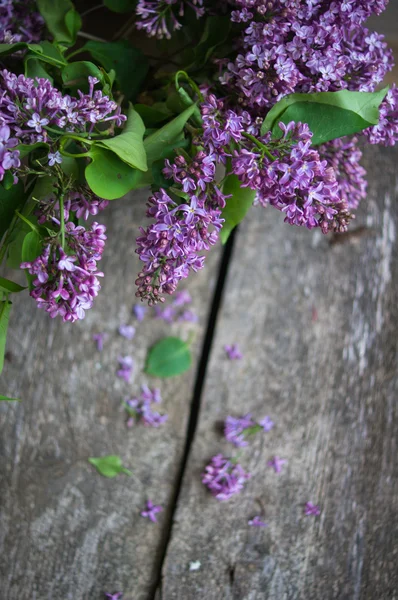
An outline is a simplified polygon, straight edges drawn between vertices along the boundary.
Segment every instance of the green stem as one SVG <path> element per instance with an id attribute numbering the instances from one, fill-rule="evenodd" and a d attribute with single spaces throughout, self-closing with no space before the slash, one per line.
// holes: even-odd
<path id="1" fill-rule="evenodd" d="M 18 217 L 28 225 L 32 230 L 33 231 L 39 234 L 39 232 L 38 228 L 23 215 L 18 211 L 16 209 L 15 213 Z"/>
<path id="2" fill-rule="evenodd" d="M 66 250 L 65 249 L 65 226 L 64 205 L 64 194 L 62 193 L 59 198 L 60 217 L 61 229 L 61 243 L 62 249 Z"/>
<path id="3" fill-rule="evenodd" d="M 273 163 L 276 159 L 270 152 L 266 146 L 262 143 L 254 136 L 248 133 L 244 132 L 243 136 L 252 141 Z"/>

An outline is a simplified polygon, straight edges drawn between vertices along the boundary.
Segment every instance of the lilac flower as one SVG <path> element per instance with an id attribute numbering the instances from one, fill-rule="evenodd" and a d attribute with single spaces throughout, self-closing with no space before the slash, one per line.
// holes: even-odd
<path id="1" fill-rule="evenodd" d="M 243 488 L 246 481 L 250 478 L 250 474 L 246 473 L 241 465 L 234 463 L 229 459 L 220 454 L 218 454 L 211 459 L 210 463 L 206 466 L 205 471 L 202 477 L 202 482 L 210 491 L 215 498 L 222 501 L 230 499 L 233 495 L 240 492 Z"/>
<path id="2" fill-rule="evenodd" d="M 307 502 L 305 506 L 305 516 L 319 516 L 321 512 L 319 506 L 314 504 L 311 502 Z"/>
<path id="3" fill-rule="evenodd" d="M 11 132 L 10 128 L 6 125 L 0 126 L 0 181 L 3 180 L 6 170 L 15 169 L 20 166 L 20 151 L 12 149 L 20 142 L 15 138 L 10 138 Z M 15 174 L 11 171 L 13 175 Z"/>
<path id="4" fill-rule="evenodd" d="M 117 592 L 112 594 L 110 593 L 105 593 L 105 596 L 107 600 L 122 600 L 123 594 L 122 592 Z"/>
<path id="5" fill-rule="evenodd" d="M 248 443 L 245 439 L 245 431 L 252 428 L 256 425 L 255 421 L 252 418 L 251 414 L 247 414 L 245 417 L 235 418 L 231 416 L 227 416 L 224 426 L 224 435 L 227 440 L 233 444 L 238 447 L 243 447 L 248 445 Z"/>
<path id="6" fill-rule="evenodd" d="M 102 333 L 93 334 L 92 338 L 94 342 L 96 342 L 97 349 L 100 353 L 103 349 L 103 343 L 106 338 L 107 338 L 107 334 L 102 332 Z"/>
<path id="7" fill-rule="evenodd" d="M 287 463 L 287 459 L 282 459 L 276 456 L 274 456 L 271 460 L 267 462 L 268 467 L 272 467 L 277 474 L 281 472 L 282 468 L 283 465 Z"/>
<path id="8" fill-rule="evenodd" d="M 147 309 L 145 306 L 136 304 L 136 305 L 133 306 L 133 312 L 136 318 L 139 322 L 143 321 Z"/>
<path id="9" fill-rule="evenodd" d="M 381 104 L 380 109 L 380 118 L 378 124 L 365 130 L 362 132 L 371 144 L 381 144 L 387 146 L 394 146 L 398 139 L 398 89 L 394 84 L 388 92 L 386 97 Z"/>
<path id="10" fill-rule="evenodd" d="M 61 164 L 63 159 L 59 151 L 54 152 L 56 153 L 49 153 L 48 156 L 48 162 L 49 166 L 54 166 L 56 163 Z"/>
<path id="11" fill-rule="evenodd" d="M 142 29 L 151 37 L 170 39 L 173 32 L 179 30 L 182 26 L 181 22 L 177 19 L 176 14 L 180 17 L 184 17 L 184 5 L 187 4 L 194 10 L 197 18 L 199 18 L 204 15 L 203 0 L 191 0 L 188 2 L 185 0 L 139 0 L 136 9 L 136 13 L 139 19 L 136 25 L 137 29 Z M 173 11 L 173 6 L 177 9 Z"/>
<path id="12" fill-rule="evenodd" d="M 44 238 L 44 252 L 31 262 L 25 262 L 20 265 L 21 269 L 27 269 L 33 277 L 33 288 L 30 294 L 36 301 L 39 308 L 43 308 L 53 318 L 58 315 L 62 317 L 63 321 L 73 322 L 84 318 L 86 310 L 92 307 L 93 299 L 97 296 L 100 289 L 100 284 L 98 278 L 103 276 L 102 272 L 98 271 L 97 261 L 101 259 L 106 239 L 104 226 L 94 222 L 90 230 L 71 222 L 67 222 L 65 226 L 65 239 L 69 254 L 64 251 L 57 237 Z"/>
<path id="13" fill-rule="evenodd" d="M 179 307 L 186 305 L 184 304 L 189 304 L 193 301 L 192 300 L 191 296 L 188 290 L 184 289 L 184 290 L 177 291 L 174 298 L 173 303 L 174 306 Z"/>
<path id="14" fill-rule="evenodd" d="M 139 514 L 145 518 L 149 518 L 152 522 L 156 523 L 158 522 L 156 516 L 156 514 L 162 511 L 164 509 L 159 505 L 154 505 L 151 500 L 147 501 L 146 509 Z"/>
<path id="15" fill-rule="evenodd" d="M 160 403 L 162 400 L 160 390 L 156 388 L 152 389 L 145 385 L 141 386 L 141 394 L 137 397 L 125 401 L 124 405 L 129 416 L 127 423 L 127 427 L 132 427 L 137 422 L 142 422 L 145 426 L 157 427 L 167 421 L 168 416 L 153 410 L 151 405 Z"/>
<path id="16" fill-rule="evenodd" d="M 254 516 L 253 519 L 249 520 L 248 523 L 249 526 L 258 527 L 265 527 L 269 526 L 264 522 L 260 516 Z"/>
<path id="17" fill-rule="evenodd" d="M 133 358 L 130 356 L 118 356 L 118 360 L 120 368 L 117 372 L 117 376 L 123 379 L 128 383 L 130 380 L 133 372 L 134 364 Z"/>
<path id="18" fill-rule="evenodd" d="M 163 320 L 167 323 L 169 324 L 173 323 L 175 315 L 175 311 L 173 307 L 172 306 L 168 306 L 164 308 L 158 307 L 160 306 L 155 306 L 155 319 L 159 319 Z"/>
<path id="19" fill-rule="evenodd" d="M 270 431 L 274 426 L 274 423 L 269 416 L 265 416 L 262 420 L 258 421 L 258 423 L 263 429 L 266 432 Z"/>
<path id="20" fill-rule="evenodd" d="M 243 355 L 240 351 L 236 343 L 231 345 L 224 345 L 224 349 L 227 355 L 230 360 L 239 360 L 243 358 Z"/>
<path id="21" fill-rule="evenodd" d="M 38 42 L 43 39 L 43 30 L 44 20 L 38 12 L 36 3 L 32 0 L 2 0 L 0 3 L 0 43 L 33 42 Z"/>
<path id="22" fill-rule="evenodd" d="M 186 310 L 178 317 L 178 321 L 188 322 L 197 323 L 199 319 L 198 318 L 198 317 L 194 312 L 189 310 Z"/>
<path id="23" fill-rule="evenodd" d="M 133 339 L 135 335 L 135 329 L 133 326 L 125 325 L 121 325 L 118 330 L 120 335 L 124 337 L 129 340 Z"/>
<path id="24" fill-rule="evenodd" d="M 42 78 L 33 79 L 3 70 L 0 74 L 0 87 L 2 91 L 0 98 L 0 124 L 9 126 L 21 143 L 31 144 L 48 140 L 47 126 L 60 129 L 60 135 L 67 126 L 69 132 L 86 133 L 91 133 L 95 128 L 97 124 L 112 121 L 119 125 L 126 120 L 126 116 L 121 114 L 119 106 L 98 90 L 94 91 L 94 83 L 90 82 L 90 94 L 84 94 L 79 91 L 79 97 L 75 98 L 63 94 L 53 86 L 49 80 Z"/>

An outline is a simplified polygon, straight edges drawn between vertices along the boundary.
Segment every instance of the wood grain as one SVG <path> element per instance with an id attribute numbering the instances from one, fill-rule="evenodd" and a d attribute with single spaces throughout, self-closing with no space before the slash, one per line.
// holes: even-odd
<path id="1" fill-rule="evenodd" d="M 367 235 L 348 236 L 343 243 L 330 245 L 328 237 L 284 224 L 282 215 L 270 208 L 253 210 L 239 232 L 211 354 L 197 433 L 185 475 L 157 598 L 164 600 L 383 600 L 398 598 L 397 553 L 397 371 L 397 209 L 398 191 L 397 171 L 398 149 L 367 148 L 365 164 L 369 173 L 369 194 L 354 227 L 367 226 Z M 257 435 L 239 459 L 254 474 L 243 493 L 223 504 L 212 498 L 201 483 L 201 474 L 210 457 L 218 452 L 233 453 L 235 449 L 224 441 L 216 425 L 229 414 L 237 416 L 250 412 L 258 418 L 268 415 L 277 423 L 271 432 Z M 241 362 L 228 361 L 222 345 L 238 342 L 245 356 Z M 310 500 L 321 505 L 322 512 L 319 518 L 303 516 L 303 505 Z M 267 462 L 274 454 L 289 460 L 279 475 L 267 466 Z M 248 527 L 247 520 L 262 511 L 269 526 L 263 529 Z M 201 569 L 189 571 L 190 561 L 200 561 Z"/>
<path id="2" fill-rule="evenodd" d="M 170 504 L 185 442 L 185 431 L 192 397 L 195 367 L 187 374 L 161 383 L 165 411 L 170 420 L 157 430 L 140 426 L 127 431 L 121 400 L 132 396 L 142 383 L 159 384 L 158 380 L 145 377 L 142 372 L 147 349 L 154 341 L 170 333 L 187 338 L 192 330 L 196 334 L 194 353 L 198 356 L 206 323 L 206 317 L 216 279 L 219 250 L 210 254 L 206 270 L 192 279 L 189 288 L 194 299 L 193 309 L 200 317 L 199 324 L 178 323 L 171 326 L 148 316 L 143 323 L 136 323 L 131 313 L 138 262 L 134 250 L 138 224 L 143 222 L 146 195 L 140 193 L 109 206 L 103 218 L 108 228 L 108 241 L 101 267 L 106 273 L 101 293 L 85 320 L 71 326 L 50 318 L 38 309 L 26 294 L 16 299 L 11 319 L 8 346 L 9 360 L 6 364 L 1 384 L 2 393 L 21 398 L 23 403 L 0 407 L 2 451 L 1 470 L 1 508 L 0 543 L 2 579 L 0 597 L 6 600 L 89 600 L 103 598 L 103 591 L 125 590 L 124 599 L 147 600 L 157 579 L 158 564 L 170 510 Z M 120 476 L 110 481 L 102 477 L 87 462 L 87 457 L 118 453 L 133 472 L 133 477 Z M 136 361 L 134 380 L 130 385 L 116 378 L 118 354 L 132 354 Z M 157 526 L 140 516 L 147 498 L 164 506 Z M 116 330 L 121 323 L 136 324 L 137 334 L 131 342 L 119 336 Z M 102 354 L 96 351 L 91 335 L 100 331 L 109 333 Z"/>

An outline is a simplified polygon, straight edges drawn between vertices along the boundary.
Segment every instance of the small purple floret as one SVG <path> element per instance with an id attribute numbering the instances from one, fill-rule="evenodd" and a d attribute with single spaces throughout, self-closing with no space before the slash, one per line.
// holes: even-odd
<path id="1" fill-rule="evenodd" d="M 129 325 L 121 325 L 118 330 L 120 335 L 124 337 L 129 340 L 133 339 L 135 335 L 135 331 L 136 331 L 134 327 Z"/>
<path id="2" fill-rule="evenodd" d="M 268 466 L 273 468 L 275 472 L 279 474 L 282 470 L 282 466 L 287 463 L 287 459 L 282 459 L 276 456 L 274 456 L 271 460 L 267 462 Z"/>
<path id="3" fill-rule="evenodd" d="M 305 508 L 305 515 L 308 516 L 319 516 L 321 512 L 320 507 L 317 505 L 316 505 L 309 501 L 309 502 L 306 503 Z"/>
<path id="4" fill-rule="evenodd" d="M 254 516 L 253 519 L 249 520 L 248 523 L 249 526 L 258 527 L 267 527 L 268 525 L 268 524 L 264 522 L 260 516 Z"/>
<path id="5" fill-rule="evenodd" d="M 243 358 L 243 355 L 239 349 L 237 344 L 234 344 L 230 345 L 224 345 L 224 349 L 227 355 L 230 360 L 239 360 Z"/>
<path id="6" fill-rule="evenodd" d="M 210 463 L 206 466 L 205 471 L 202 477 L 202 482 L 210 491 L 217 500 L 224 501 L 230 499 L 234 494 L 238 493 L 243 489 L 244 485 L 251 475 L 245 472 L 242 466 L 233 462 L 219 453 L 211 459 Z"/>
<path id="7" fill-rule="evenodd" d="M 156 514 L 162 511 L 163 510 L 162 506 L 158 505 L 154 505 L 151 500 L 147 501 L 146 509 L 139 514 L 145 518 L 149 518 L 152 522 L 156 523 L 158 522 L 156 516 Z"/>

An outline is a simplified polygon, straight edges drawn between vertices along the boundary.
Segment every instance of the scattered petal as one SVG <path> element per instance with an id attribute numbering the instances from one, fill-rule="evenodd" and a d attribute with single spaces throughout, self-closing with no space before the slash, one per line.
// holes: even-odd
<path id="1" fill-rule="evenodd" d="M 224 345 L 224 349 L 227 355 L 230 360 L 239 360 L 243 358 L 243 355 L 240 351 L 236 343 L 231 345 Z"/>
<path id="2" fill-rule="evenodd" d="M 305 504 L 305 515 L 308 516 L 319 516 L 321 512 L 319 506 L 314 504 L 310 501 Z"/>
<path id="3" fill-rule="evenodd" d="M 105 333 L 97 333 L 99 334 L 94 334 L 92 337 L 93 341 L 96 342 L 97 350 L 101 352 L 103 349 L 103 343 L 106 338 L 107 338 L 107 334 Z"/>
<path id="4" fill-rule="evenodd" d="M 266 432 L 270 431 L 274 426 L 274 423 L 269 416 L 265 416 L 263 419 L 258 422 L 258 423 L 263 429 Z"/>
<path id="5" fill-rule="evenodd" d="M 162 511 L 164 509 L 159 505 L 154 505 L 151 500 L 148 500 L 146 510 L 142 511 L 141 514 L 144 518 L 149 518 L 152 522 L 156 523 L 158 522 L 156 516 L 156 514 Z"/>
<path id="6" fill-rule="evenodd" d="M 268 524 L 264 522 L 260 516 L 256 516 L 252 518 L 254 519 L 249 520 L 248 523 L 249 526 L 258 527 L 267 527 L 268 525 Z"/>
<path id="7" fill-rule="evenodd" d="M 134 327 L 129 325 L 121 325 L 118 330 L 120 335 L 124 337 L 129 340 L 133 339 L 136 331 Z"/>
<path id="8" fill-rule="evenodd" d="M 144 306 L 140 304 L 137 304 L 133 306 L 133 312 L 136 318 L 139 322 L 143 321 L 147 308 Z"/>
<path id="9" fill-rule="evenodd" d="M 267 464 L 268 466 L 273 468 L 275 472 L 276 473 L 280 473 L 283 465 L 287 463 L 287 459 L 282 459 L 276 456 L 274 456 Z"/>

